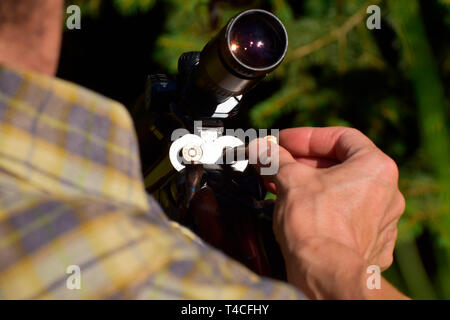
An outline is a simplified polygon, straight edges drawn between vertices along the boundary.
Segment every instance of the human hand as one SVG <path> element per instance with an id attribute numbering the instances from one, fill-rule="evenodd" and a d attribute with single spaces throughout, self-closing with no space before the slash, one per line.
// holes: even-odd
<path id="1" fill-rule="evenodd" d="M 280 131 L 280 147 L 272 143 L 268 144 L 271 156 L 279 154 L 279 170 L 275 176 L 263 176 L 270 190 L 277 194 L 274 218 L 274 232 L 285 259 L 289 281 L 298 286 L 311 298 L 368 298 L 366 283 L 366 268 L 370 265 L 377 265 L 383 270 L 390 266 L 393 260 L 393 251 L 397 235 L 397 223 L 405 208 L 405 201 L 398 188 L 398 169 L 395 162 L 374 145 L 367 137 L 355 129 L 340 127 L 328 128 L 297 128 Z M 397 299 L 402 296 L 391 296 Z"/>

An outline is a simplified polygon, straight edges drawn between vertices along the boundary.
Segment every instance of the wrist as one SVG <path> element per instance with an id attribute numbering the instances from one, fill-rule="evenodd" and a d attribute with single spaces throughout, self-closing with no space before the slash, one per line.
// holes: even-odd
<path id="1" fill-rule="evenodd" d="M 288 281 L 303 290 L 306 295 L 313 299 L 364 299 L 366 291 L 366 280 L 367 276 L 366 271 L 368 264 L 357 252 L 339 243 L 326 239 L 314 239 L 302 243 L 302 246 L 291 253 L 285 255 L 286 265 L 288 277 Z"/>
<path id="2" fill-rule="evenodd" d="M 367 273 L 367 268 L 370 264 L 355 251 L 345 246 L 327 239 L 315 239 L 302 243 L 302 247 L 285 255 L 286 266 L 288 277 L 288 281 L 302 290 L 306 295 L 312 299 L 385 299 L 392 299 L 399 300 L 408 298 L 401 293 L 380 275 L 380 287 L 373 287 L 368 285 L 368 280 L 372 273 Z"/>

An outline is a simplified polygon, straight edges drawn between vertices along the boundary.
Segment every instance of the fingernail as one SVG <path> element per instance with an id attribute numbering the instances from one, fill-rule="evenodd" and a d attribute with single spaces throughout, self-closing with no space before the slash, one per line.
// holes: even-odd
<path id="1" fill-rule="evenodd" d="M 277 144 L 278 144 L 277 137 L 275 136 L 269 135 L 264 138 L 266 139 L 270 142 Z"/>
<path id="2" fill-rule="evenodd" d="M 259 143 L 260 148 L 259 149 L 258 156 L 259 162 L 263 165 L 269 165 L 271 162 L 272 150 L 273 152 L 272 143 L 277 146 L 277 141 L 276 137 L 272 136 L 267 136 L 262 139 Z"/>

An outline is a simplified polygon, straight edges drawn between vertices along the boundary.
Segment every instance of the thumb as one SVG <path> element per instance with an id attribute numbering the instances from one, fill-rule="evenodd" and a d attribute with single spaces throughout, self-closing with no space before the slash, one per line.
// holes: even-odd
<path id="1" fill-rule="evenodd" d="M 289 151 L 282 147 L 278 145 L 276 137 L 271 136 L 267 136 L 267 137 L 255 139 L 250 142 L 248 148 L 248 155 L 249 163 L 253 165 L 257 169 L 260 174 L 264 175 L 276 175 L 280 167 L 285 165 L 289 163 L 295 163 L 296 161 Z M 265 168 L 269 168 L 272 170 L 264 170 Z"/>
<path id="2" fill-rule="evenodd" d="M 280 187 L 285 188 L 289 187 L 289 182 L 293 180 L 288 177 L 296 175 L 302 172 L 302 176 L 306 177 L 310 173 L 314 171 L 314 168 L 297 161 L 289 151 L 276 143 L 276 139 L 271 139 L 269 135 L 269 138 L 261 138 L 251 141 L 248 148 L 249 156 L 249 161 L 257 170 L 262 176 L 267 186 L 269 186 L 269 190 L 274 191 Z M 288 166 L 291 164 L 295 164 L 295 166 Z M 293 169 L 296 172 L 292 172 Z"/>

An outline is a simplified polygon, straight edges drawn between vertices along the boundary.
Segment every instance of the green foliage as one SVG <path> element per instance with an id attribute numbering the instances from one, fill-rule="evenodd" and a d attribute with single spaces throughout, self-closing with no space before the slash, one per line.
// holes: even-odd
<path id="1" fill-rule="evenodd" d="M 132 15 L 138 13 L 142 13 L 146 12 L 152 8 L 156 2 L 156 0 L 113 0 L 114 6 L 121 14 L 126 15 Z M 74 4 L 80 6 L 82 13 L 88 15 L 95 16 L 99 13 L 101 5 L 104 0 L 68 0 L 67 2 L 70 4 Z M 112 1 L 108 0 L 106 1 Z"/>
<path id="2" fill-rule="evenodd" d="M 258 128 L 280 128 L 296 126 L 321 126 L 336 125 L 355 126 L 365 133 L 400 164 L 400 186 L 407 199 L 406 211 L 399 224 L 399 242 L 396 252 L 396 262 L 385 275 L 407 294 L 415 298 L 450 298 L 450 175 L 449 96 L 445 89 L 449 88 L 450 48 L 445 37 L 436 36 L 431 40 L 427 24 L 442 18 L 439 34 L 450 35 L 450 0 L 444 0 L 392 0 L 303 0 L 299 6 L 298 0 L 256 0 L 252 1 L 194 0 L 163 0 L 167 13 L 164 30 L 157 39 L 153 57 L 168 73 L 176 74 L 178 56 L 185 51 L 201 50 L 205 43 L 235 14 L 250 7 L 263 7 L 277 14 L 286 26 L 289 36 L 289 49 L 284 63 L 264 81 L 265 92 L 255 90 L 261 99 L 249 107 L 249 125 Z M 156 1 L 128 0 L 115 0 L 116 8 L 125 15 L 149 10 Z M 382 30 L 367 30 L 365 23 L 367 18 L 366 7 L 378 3 L 382 10 Z M 72 0 L 94 15 L 102 0 Z M 439 14 L 424 21 L 420 4 Z M 438 46 L 441 60 L 437 62 L 431 44 Z"/>
<path id="3" fill-rule="evenodd" d="M 445 13 L 445 23 L 448 25 L 446 26 L 450 26 L 450 1 L 448 0 L 438 0 L 439 3 L 442 9 Z"/>
<path id="4" fill-rule="evenodd" d="M 122 13 L 126 15 L 133 14 L 137 12 L 145 12 L 149 10 L 155 4 L 155 0 L 114 0 L 115 5 Z"/>
<path id="5" fill-rule="evenodd" d="M 82 14 L 85 15 L 97 16 L 97 15 L 99 11 L 102 0 L 66 0 L 66 6 L 72 5 L 76 5 L 80 7 Z"/>

